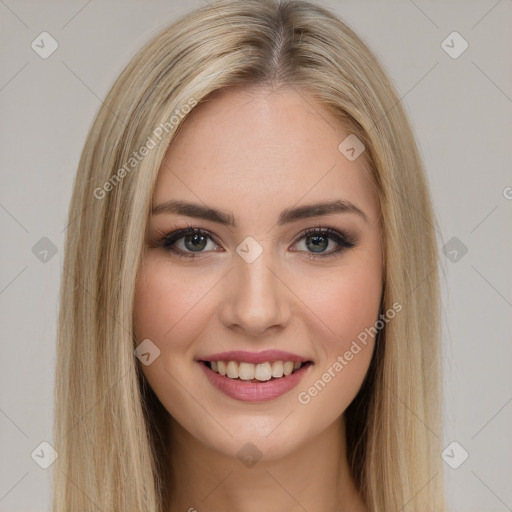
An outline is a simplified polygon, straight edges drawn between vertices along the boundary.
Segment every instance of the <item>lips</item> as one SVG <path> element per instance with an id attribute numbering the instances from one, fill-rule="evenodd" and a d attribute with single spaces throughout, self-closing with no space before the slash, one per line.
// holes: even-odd
<path id="1" fill-rule="evenodd" d="M 227 361 L 246 362 L 255 364 L 267 362 L 279 361 L 306 362 L 311 359 L 292 353 L 279 350 L 266 350 L 260 352 L 238 351 L 231 351 L 219 353 L 197 358 L 197 360 L 208 361 Z"/>
<path id="2" fill-rule="evenodd" d="M 270 350 L 257 353 L 252 352 L 236 351 L 225 352 L 202 357 L 197 360 L 211 383 L 225 394 L 234 399 L 251 402 L 272 400 L 294 388 L 313 364 L 311 360 L 296 354 L 274 350 Z"/>

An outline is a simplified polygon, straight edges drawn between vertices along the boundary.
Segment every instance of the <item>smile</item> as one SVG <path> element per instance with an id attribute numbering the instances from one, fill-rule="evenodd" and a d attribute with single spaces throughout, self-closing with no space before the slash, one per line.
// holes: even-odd
<path id="1" fill-rule="evenodd" d="M 306 363 L 289 361 L 272 361 L 255 364 L 247 362 L 229 361 L 207 361 L 206 363 L 214 372 L 232 379 L 237 379 L 245 381 L 268 381 L 274 378 L 279 378 L 290 375 L 300 368 Z"/>
<path id="2" fill-rule="evenodd" d="M 302 362 L 298 361 L 269 361 L 255 364 L 241 361 L 204 361 L 199 361 L 200 366 L 213 386 L 229 397 L 238 400 L 248 402 L 261 402 L 275 399 L 296 387 L 299 382 L 313 365 L 311 361 Z"/>

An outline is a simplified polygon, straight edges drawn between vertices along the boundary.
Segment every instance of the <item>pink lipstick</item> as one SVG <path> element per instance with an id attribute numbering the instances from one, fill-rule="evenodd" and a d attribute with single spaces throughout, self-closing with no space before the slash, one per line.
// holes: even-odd
<path id="1" fill-rule="evenodd" d="M 309 370 L 313 363 L 307 358 L 293 353 L 275 350 L 267 350 L 260 352 L 232 351 L 219 353 L 199 358 L 197 360 L 211 384 L 231 398 L 248 402 L 260 402 L 275 399 L 296 387 L 299 382 Z"/>

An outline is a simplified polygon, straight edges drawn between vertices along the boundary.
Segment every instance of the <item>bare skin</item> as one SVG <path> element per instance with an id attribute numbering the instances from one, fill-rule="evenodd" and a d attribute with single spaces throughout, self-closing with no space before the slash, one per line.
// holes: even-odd
<path id="1" fill-rule="evenodd" d="M 231 90 L 196 108 L 185 122 L 165 155 L 154 191 L 153 207 L 175 198 L 231 213 L 237 227 L 168 212 L 152 214 L 147 245 L 137 281 L 134 311 L 137 343 L 149 338 L 160 350 L 160 356 L 141 370 L 171 417 L 172 443 L 169 456 L 178 480 L 170 512 L 191 511 L 286 512 L 366 511 L 363 501 L 356 489 L 346 459 L 344 412 L 356 395 L 368 370 L 375 342 L 371 335 L 336 371 L 335 362 L 350 350 L 359 334 L 377 322 L 382 289 L 382 256 L 379 200 L 365 170 L 363 156 L 351 162 L 337 148 L 348 135 L 321 105 L 303 92 L 261 90 Z M 259 352 L 270 348 L 295 353 L 313 362 L 297 387 L 272 400 L 248 402 L 227 396 L 208 381 L 198 357 L 230 350 Z M 312 216 L 281 225 L 277 222 L 282 210 L 340 199 L 353 203 L 367 217 L 348 211 Z M 194 257 L 180 257 L 158 243 L 166 234 L 190 226 L 213 233 L 197 240 L 182 236 L 174 242 L 174 248 Z M 311 238 L 302 238 L 305 229 L 322 226 L 350 236 L 355 245 L 347 249 L 326 233 L 318 233 L 321 251 Z M 235 251 L 248 236 L 256 240 L 263 252 L 250 264 Z M 245 446 L 257 462 L 249 467 L 237 454 Z M 317 391 L 308 391 L 319 379 L 326 384 Z"/>

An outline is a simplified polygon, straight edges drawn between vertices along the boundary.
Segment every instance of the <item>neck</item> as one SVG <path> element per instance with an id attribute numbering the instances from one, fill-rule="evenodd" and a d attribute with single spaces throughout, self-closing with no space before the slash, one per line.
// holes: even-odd
<path id="1" fill-rule="evenodd" d="M 171 418 L 171 449 L 169 455 L 176 484 L 172 492 L 171 512 L 198 511 L 220 512 L 227 510 L 236 510 L 240 512 L 258 512 L 262 510 L 269 512 L 318 512 L 339 511 L 365 512 L 363 502 L 355 487 L 348 465 L 346 454 L 344 417 L 342 416 L 326 429 L 292 452 L 277 460 L 260 460 L 249 468 L 237 458 L 220 453 L 201 443 Z"/>

